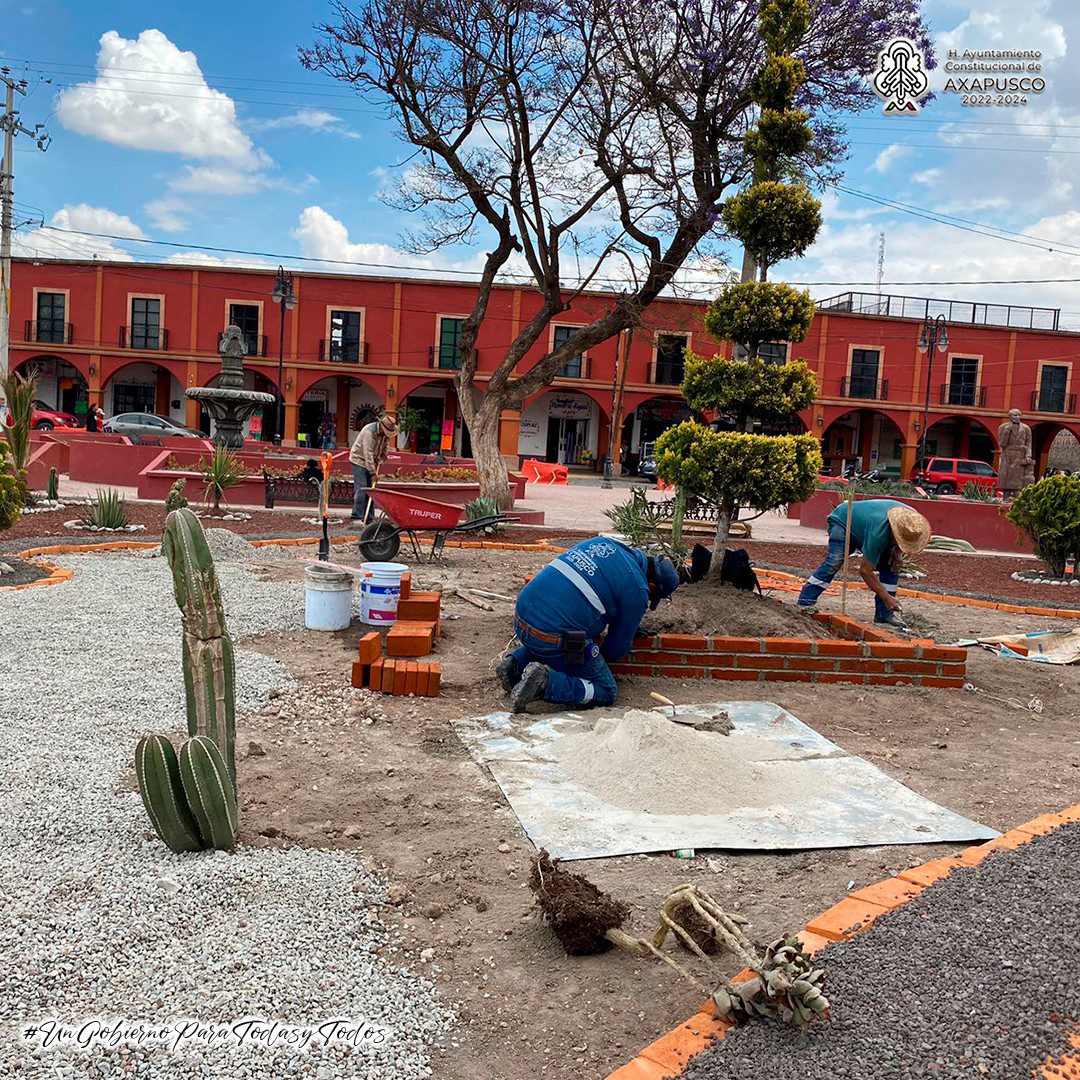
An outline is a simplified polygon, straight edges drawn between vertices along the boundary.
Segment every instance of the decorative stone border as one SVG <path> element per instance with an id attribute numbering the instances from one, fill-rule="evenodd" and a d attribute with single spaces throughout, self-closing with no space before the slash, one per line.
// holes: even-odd
<path id="1" fill-rule="evenodd" d="M 28 559 L 50 555 L 87 553 L 125 549 L 143 549 L 160 546 L 157 542 L 117 541 L 103 544 L 55 545 L 27 549 L 15 553 L 15 558 Z M 0 587 L 0 591 L 17 591 L 30 588 L 53 585 L 69 580 L 74 576 L 74 571 L 45 562 L 38 565 L 50 572 L 48 576 L 22 585 Z"/>
<path id="2" fill-rule="evenodd" d="M 1065 823 L 1080 822 L 1080 803 L 1055 814 L 1044 814 L 986 843 L 969 847 L 958 855 L 933 860 L 849 893 L 845 898 L 810 921 L 797 936 L 808 954 L 818 953 L 831 942 L 849 939 L 864 930 L 885 912 L 897 909 L 957 868 L 977 865 L 995 851 L 1013 849 Z M 631 1061 L 608 1075 L 606 1080 L 657 1080 L 682 1075 L 691 1058 L 723 1038 L 732 1025 L 718 1018 L 711 1003 L 707 1001 L 692 1018 L 646 1047 Z M 1079 1053 L 1056 1059 L 1048 1057 L 1041 1069 L 1045 1077 L 1071 1078 L 1080 1076 L 1080 1037 L 1073 1036 L 1072 1041 Z M 754 977 L 748 968 L 731 977 L 735 982 Z"/>
<path id="3" fill-rule="evenodd" d="M 1080 577 L 1075 574 L 1060 578 L 1050 576 L 1035 570 L 1029 571 L 1021 570 L 1010 575 L 1011 579 L 1020 582 L 1052 586 L 1063 586 L 1080 587 Z"/>
<path id="4" fill-rule="evenodd" d="M 965 683 L 967 649 L 937 645 L 930 639 L 903 640 L 844 616 L 821 612 L 812 617 L 831 628 L 839 639 L 761 638 L 666 634 L 636 638 L 628 659 L 611 665 L 612 674 L 770 682 L 846 683 L 860 685 L 910 685 L 961 689 Z"/>

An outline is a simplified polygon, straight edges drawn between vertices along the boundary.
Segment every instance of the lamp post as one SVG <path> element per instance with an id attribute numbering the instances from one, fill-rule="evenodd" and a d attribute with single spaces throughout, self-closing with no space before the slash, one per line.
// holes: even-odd
<path id="1" fill-rule="evenodd" d="M 928 422 L 934 354 L 935 348 L 939 352 L 945 352 L 949 345 L 946 321 L 943 314 L 933 318 L 927 315 L 917 345 L 918 350 L 928 356 L 927 377 L 922 424 L 921 451 L 917 459 L 925 459 L 927 455 Z"/>
<path id="2" fill-rule="evenodd" d="M 274 440 L 274 444 L 280 447 L 283 439 L 284 419 L 283 367 L 285 324 L 285 311 L 296 308 L 296 299 L 293 287 L 293 274 L 278 265 L 272 299 L 281 306 L 280 318 L 279 359 L 277 384 L 278 398 L 277 420 Z"/>

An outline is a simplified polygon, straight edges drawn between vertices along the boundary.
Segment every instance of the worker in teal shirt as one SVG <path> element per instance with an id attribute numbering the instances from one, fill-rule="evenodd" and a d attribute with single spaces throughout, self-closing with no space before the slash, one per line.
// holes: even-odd
<path id="1" fill-rule="evenodd" d="M 845 550 L 845 542 L 848 507 L 846 502 L 840 504 L 827 518 L 829 542 L 826 558 L 803 585 L 798 602 L 798 609 L 809 612 L 816 610 L 817 600 L 842 567 L 847 554 L 862 552 L 859 574 L 875 596 L 875 622 L 900 628 L 903 624 L 896 614 L 899 607 L 896 596 L 899 573 L 904 555 L 916 555 L 925 548 L 930 538 L 930 525 L 924 516 L 905 504 L 889 499 L 856 500 L 852 505 L 850 543 Z"/>

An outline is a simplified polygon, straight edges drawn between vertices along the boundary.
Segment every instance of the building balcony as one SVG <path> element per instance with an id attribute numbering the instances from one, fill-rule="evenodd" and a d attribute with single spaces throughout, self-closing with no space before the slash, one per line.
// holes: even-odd
<path id="1" fill-rule="evenodd" d="M 42 320 L 38 321 L 26 320 L 24 324 L 24 341 L 45 344 L 63 344 L 70 345 L 73 341 L 73 324 L 58 320 Z"/>
<path id="2" fill-rule="evenodd" d="M 648 373 L 648 383 L 659 386 L 680 387 L 685 377 L 685 366 L 684 362 L 672 363 L 653 359 L 650 363 Z"/>
<path id="3" fill-rule="evenodd" d="M 587 355 L 580 355 L 570 361 L 556 373 L 556 379 L 589 379 L 591 375 L 591 357 Z"/>
<path id="4" fill-rule="evenodd" d="M 1077 396 L 1075 393 L 1065 394 L 1059 392 L 1033 391 L 1031 395 L 1031 412 L 1050 413 L 1066 415 L 1076 415 Z"/>
<path id="5" fill-rule="evenodd" d="M 359 364 L 366 364 L 368 360 L 368 341 L 355 341 L 347 342 L 324 339 L 320 339 L 319 344 L 318 358 L 320 362 Z"/>
<path id="6" fill-rule="evenodd" d="M 939 390 L 939 404 L 954 407 L 974 407 L 985 408 L 987 401 L 987 387 L 952 387 L 948 385 L 940 385 Z"/>
<path id="7" fill-rule="evenodd" d="M 879 387 L 874 380 L 859 378 L 846 377 L 841 379 L 839 397 L 847 399 L 855 399 L 875 401 L 889 401 L 889 380 L 885 379 L 880 381 Z"/>
<path id="8" fill-rule="evenodd" d="M 150 328 L 123 326 L 119 328 L 118 344 L 121 349 L 160 351 L 169 350 L 169 334 L 167 329 L 163 328 L 156 329 Z"/>
<path id="9" fill-rule="evenodd" d="M 461 369 L 462 364 L 460 356 L 456 355 L 452 356 L 434 346 L 430 346 L 428 350 L 428 359 L 430 367 L 438 370 L 457 371 Z"/>
<path id="10" fill-rule="evenodd" d="M 994 326 L 1022 329 L 1055 330 L 1059 328 L 1060 309 L 983 303 L 861 292 L 848 292 L 816 302 L 817 309 L 826 314 L 834 312 L 908 319 L 922 321 L 942 315 L 948 323 Z"/>
<path id="11" fill-rule="evenodd" d="M 245 347 L 246 356 L 266 358 L 267 354 L 267 336 L 245 332 L 241 332 Z"/>

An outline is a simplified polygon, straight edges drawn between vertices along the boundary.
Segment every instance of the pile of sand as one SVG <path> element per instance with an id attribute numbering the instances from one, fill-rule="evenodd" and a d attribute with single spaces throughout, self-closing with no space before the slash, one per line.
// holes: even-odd
<path id="1" fill-rule="evenodd" d="M 245 538 L 229 529 L 219 528 L 207 528 L 205 534 L 208 546 L 215 561 L 230 562 L 253 562 L 265 560 L 265 556 Z"/>
<path id="2" fill-rule="evenodd" d="M 551 748 L 559 769 L 572 781 L 607 802 L 631 811 L 658 814 L 719 814 L 741 807 L 772 807 L 802 800 L 807 793 L 787 768 L 764 768 L 752 759 L 762 752 L 761 740 L 739 735 L 737 729 L 730 735 L 700 730 L 670 721 L 658 712 L 630 710 L 621 717 L 601 717 L 591 731 L 567 735 L 555 741 Z"/>

